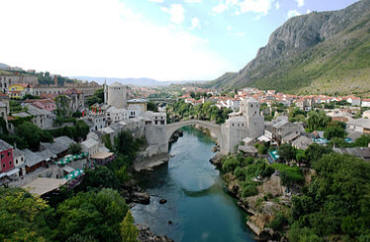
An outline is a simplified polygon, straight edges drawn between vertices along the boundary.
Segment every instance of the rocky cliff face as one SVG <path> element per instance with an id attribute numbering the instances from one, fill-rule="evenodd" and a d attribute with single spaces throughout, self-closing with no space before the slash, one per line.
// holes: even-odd
<path id="1" fill-rule="evenodd" d="M 296 58 L 301 56 L 309 50 L 337 38 L 343 31 L 347 30 L 346 34 L 349 35 L 351 31 L 347 31 L 350 27 L 352 31 L 365 28 L 367 36 L 370 33 L 367 28 L 369 26 L 370 4 L 370 0 L 362 0 L 340 11 L 326 12 L 314 12 L 306 15 L 294 17 L 290 19 L 283 25 L 273 32 L 270 37 L 267 45 L 259 50 L 257 56 L 238 73 L 231 74 L 229 73 L 212 82 L 214 86 L 223 87 L 242 87 L 251 84 L 258 84 L 259 80 L 267 77 L 265 76 L 274 75 L 274 79 L 282 79 L 287 78 L 283 75 L 276 75 L 277 68 L 283 68 L 297 61 Z"/>

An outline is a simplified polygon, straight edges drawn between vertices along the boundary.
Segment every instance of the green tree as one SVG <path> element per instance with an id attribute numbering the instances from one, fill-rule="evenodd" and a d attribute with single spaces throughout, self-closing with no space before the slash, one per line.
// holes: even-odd
<path id="1" fill-rule="evenodd" d="M 47 204 L 43 199 L 35 197 L 20 188 L 6 188 L 0 187 L 0 241 L 47 241 L 52 233 L 48 229 L 44 212 L 49 208 Z"/>
<path id="2" fill-rule="evenodd" d="M 123 199 L 118 192 L 111 189 L 103 189 L 98 192 L 91 192 L 79 193 L 75 196 L 64 201 L 58 206 L 56 215 L 60 218 L 57 230 L 57 240 L 65 240 L 75 234 L 79 234 L 82 236 L 90 236 L 100 241 L 121 241 L 120 228 L 120 224 L 128 211 L 128 207 Z"/>
<path id="3" fill-rule="evenodd" d="M 94 95 L 91 96 L 87 98 L 85 102 L 87 106 L 91 107 L 90 106 L 97 103 L 100 104 L 104 102 L 104 90 L 102 87 L 101 89 L 97 89 L 94 94 Z"/>
<path id="4" fill-rule="evenodd" d="M 128 211 L 123 221 L 122 221 L 120 229 L 122 241 L 125 242 L 137 242 L 138 232 L 139 234 L 138 230 L 134 224 L 134 219 L 132 216 L 130 211 Z"/>
<path id="5" fill-rule="evenodd" d="M 152 102 L 148 102 L 147 105 L 147 110 L 149 111 L 158 112 L 158 108 L 156 104 Z"/>
<path id="6" fill-rule="evenodd" d="M 73 144 L 73 143 L 69 145 L 69 149 L 68 149 L 70 154 L 77 154 L 81 153 L 82 149 L 80 144 L 78 143 Z"/>
<path id="7" fill-rule="evenodd" d="M 99 166 L 94 169 L 90 169 L 86 170 L 84 177 L 81 183 L 80 187 L 83 191 L 87 191 L 91 188 L 110 188 L 117 189 L 119 186 L 119 181 L 112 170 L 111 170 L 105 166 Z"/>
<path id="8" fill-rule="evenodd" d="M 281 159 L 287 162 L 288 162 L 296 158 L 296 151 L 294 147 L 293 147 L 289 144 L 283 144 L 279 146 L 278 153 Z"/>

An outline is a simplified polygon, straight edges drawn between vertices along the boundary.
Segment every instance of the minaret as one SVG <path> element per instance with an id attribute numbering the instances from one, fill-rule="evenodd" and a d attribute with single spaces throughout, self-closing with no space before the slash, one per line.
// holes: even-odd
<path id="1" fill-rule="evenodd" d="M 104 104 L 108 105 L 106 104 L 108 104 L 108 99 L 107 101 L 108 95 L 108 90 L 106 82 L 106 80 L 105 78 L 104 85 Z"/>

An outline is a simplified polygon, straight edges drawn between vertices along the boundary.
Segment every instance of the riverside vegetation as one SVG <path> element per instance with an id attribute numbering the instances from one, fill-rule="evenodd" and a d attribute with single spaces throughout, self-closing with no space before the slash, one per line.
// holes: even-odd
<path id="1" fill-rule="evenodd" d="M 281 162 L 270 164 L 263 158 L 245 157 L 241 154 L 227 156 L 222 158 L 219 165 L 230 192 L 239 199 L 239 205 L 252 215 L 248 219 L 248 225 L 264 239 L 279 239 L 283 237 L 293 241 L 332 241 L 336 240 L 347 241 L 370 241 L 370 204 L 368 199 L 370 195 L 370 164 L 361 159 L 352 156 L 339 154 L 332 152 L 331 148 L 313 144 L 305 151 L 297 150 L 287 145 L 280 148 Z"/>

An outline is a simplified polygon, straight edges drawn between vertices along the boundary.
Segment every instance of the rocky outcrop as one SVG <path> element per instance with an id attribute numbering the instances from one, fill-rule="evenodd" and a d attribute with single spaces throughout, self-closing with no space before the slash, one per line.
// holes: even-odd
<path id="1" fill-rule="evenodd" d="M 218 168 L 221 168 L 222 164 L 221 162 L 222 160 L 223 155 L 221 153 L 217 153 L 210 159 L 210 163 L 214 165 Z"/>
<path id="2" fill-rule="evenodd" d="M 158 236 L 151 232 L 149 227 L 142 225 L 137 225 L 137 226 L 139 230 L 138 240 L 142 242 L 173 242 L 175 241 L 171 239 L 166 236 Z"/>

